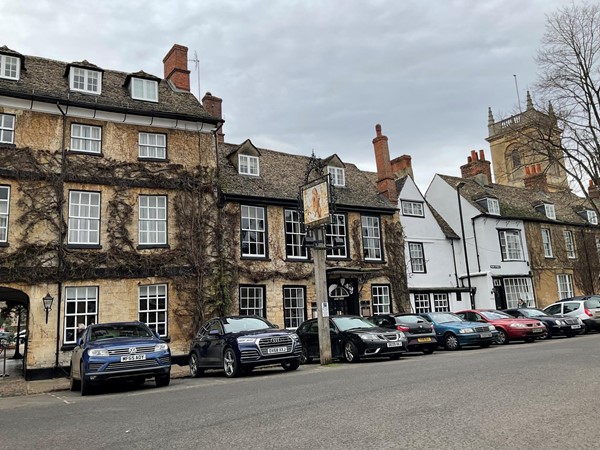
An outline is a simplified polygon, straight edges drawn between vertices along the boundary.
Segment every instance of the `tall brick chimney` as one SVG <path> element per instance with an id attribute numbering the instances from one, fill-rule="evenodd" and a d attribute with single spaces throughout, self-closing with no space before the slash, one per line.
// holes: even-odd
<path id="1" fill-rule="evenodd" d="M 398 194 L 392 170 L 392 165 L 390 161 L 388 142 L 388 137 L 381 134 L 381 125 L 377 124 L 375 128 L 376 130 L 376 136 L 373 141 L 377 170 L 377 187 L 379 192 L 387 197 L 388 200 L 395 204 L 398 200 Z"/>
<path id="2" fill-rule="evenodd" d="M 540 163 L 529 166 L 525 166 L 525 174 L 524 183 L 526 188 L 529 188 L 543 191 L 548 192 L 549 190 L 546 174 L 541 170 L 541 164 Z"/>
<path id="3" fill-rule="evenodd" d="M 476 178 L 478 179 L 483 178 L 483 184 L 488 184 L 492 181 L 491 172 L 491 162 L 486 160 L 484 150 L 479 150 L 479 155 L 476 150 L 472 150 L 466 164 L 460 167 L 461 173 L 461 177 L 468 179 Z"/>
<path id="4" fill-rule="evenodd" d="M 208 113 L 212 116 L 216 118 L 222 119 L 222 99 L 212 95 L 210 92 L 206 92 L 206 93 L 202 99 L 203 106 Z M 223 127 L 221 126 L 218 131 L 217 136 L 218 142 L 223 143 L 224 139 Z"/>
<path id="5" fill-rule="evenodd" d="M 164 69 L 164 75 L 165 79 L 169 80 L 179 89 L 190 92 L 190 72 L 188 69 L 188 55 L 187 57 L 188 48 L 181 45 L 175 44 L 163 59 Z"/>
<path id="6" fill-rule="evenodd" d="M 411 178 L 414 178 L 412 167 L 412 157 L 409 155 L 403 155 L 396 158 L 391 161 L 391 168 L 394 178 L 394 179 L 398 179 L 406 175 L 410 175 Z"/>
<path id="7" fill-rule="evenodd" d="M 599 199 L 600 197 L 600 192 L 598 188 L 598 185 L 594 183 L 594 182 L 591 178 L 589 181 L 588 192 L 588 194 L 590 199 Z"/>

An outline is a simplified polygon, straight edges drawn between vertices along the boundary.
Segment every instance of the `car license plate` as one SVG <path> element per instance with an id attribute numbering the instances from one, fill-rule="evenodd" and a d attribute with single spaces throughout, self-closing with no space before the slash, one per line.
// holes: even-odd
<path id="1" fill-rule="evenodd" d="M 402 347 L 402 342 L 388 342 L 387 345 L 387 347 Z"/>
<path id="2" fill-rule="evenodd" d="M 427 337 L 428 338 L 418 338 L 418 342 L 431 342 L 431 338 Z"/>
<path id="3" fill-rule="evenodd" d="M 268 348 L 267 353 L 272 354 L 282 353 L 286 353 L 288 351 L 287 348 L 288 347 L 275 347 L 273 348 Z"/>
<path id="4" fill-rule="evenodd" d="M 541 328 L 535 328 L 534 330 L 533 328 L 533 333 L 539 333 L 543 332 L 543 329 Z"/>
<path id="5" fill-rule="evenodd" d="M 579 325 L 571 325 L 571 328 L 574 329 L 579 329 L 582 327 Z"/>
<path id="6" fill-rule="evenodd" d="M 146 355 L 144 354 L 132 354 L 134 355 L 129 355 L 121 356 L 121 362 L 135 361 L 138 360 L 144 360 L 146 359 Z"/>
<path id="7" fill-rule="evenodd" d="M 483 338 L 490 338 L 492 337 L 492 333 L 490 332 L 483 332 L 485 333 L 480 333 L 480 337 Z"/>

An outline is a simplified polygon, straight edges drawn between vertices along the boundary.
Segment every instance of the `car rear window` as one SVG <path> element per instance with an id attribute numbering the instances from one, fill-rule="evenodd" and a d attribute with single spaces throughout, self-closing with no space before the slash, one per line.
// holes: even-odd
<path id="1" fill-rule="evenodd" d="M 598 297 L 593 297 L 589 299 L 584 301 L 584 304 L 585 308 L 592 309 L 600 308 L 600 298 Z"/>

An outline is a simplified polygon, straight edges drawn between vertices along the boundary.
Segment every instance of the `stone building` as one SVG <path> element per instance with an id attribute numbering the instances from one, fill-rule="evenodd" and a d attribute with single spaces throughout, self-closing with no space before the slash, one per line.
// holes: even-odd
<path id="1" fill-rule="evenodd" d="M 187 48 L 176 44 L 164 58 L 164 78 L 143 72 L 127 73 L 104 69 L 85 60 L 68 63 L 23 54 L 0 46 L 0 300 L 25 304 L 28 310 L 28 341 L 25 348 L 24 368 L 27 378 L 46 376 L 69 365 L 70 351 L 75 345 L 77 325 L 103 321 L 142 320 L 170 342 L 175 354 L 186 352 L 194 312 L 187 307 L 192 291 L 186 281 L 209 263 L 210 237 L 197 231 L 201 227 L 194 215 L 207 218 L 215 181 L 217 128 L 222 121 L 207 111 L 218 111 L 221 100 L 207 94 L 202 105 L 190 92 Z M 43 298 L 53 301 L 49 309 L 44 307 Z"/>

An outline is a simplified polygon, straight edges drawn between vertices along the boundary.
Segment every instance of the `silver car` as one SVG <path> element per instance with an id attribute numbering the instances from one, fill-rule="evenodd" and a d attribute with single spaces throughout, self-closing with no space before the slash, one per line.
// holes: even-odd
<path id="1" fill-rule="evenodd" d="M 552 315 L 560 315 L 580 318 L 583 323 L 583 328 L 582 333 L 587 333 L 592 330 L 600 331 L 600 296 L 581 296 L 563 299 L 544 308 L 545 313 Z"/>

